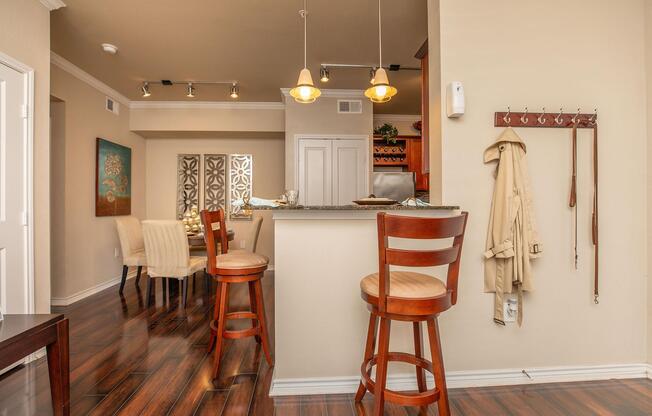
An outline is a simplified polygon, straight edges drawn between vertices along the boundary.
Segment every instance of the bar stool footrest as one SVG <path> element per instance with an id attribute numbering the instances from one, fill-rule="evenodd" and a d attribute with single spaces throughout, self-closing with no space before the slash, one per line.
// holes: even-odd
<path id="1" fill-rule="evenodd" d="M 438 401 L 440 396 L 440 390 L 436 387 L 422 392 L 411 393 L 399 392 L 387 389 L 384 390 L 384 396 L 386 401 L 397 404 L 411 406 L 424 406 Z M 389 352 L 387 355 L 387 361 L 399 361 L 414 365 L 427 371 L 433 374 L 433 367 L 431 362 L 425 359 L 416 357 L 414 354 L 399 352 Z M 364 362 L 361 367 L 361 372 L 362 382 L 365 387 L 370 393 L 375 394 L 375 381 L 371 379 L 371 373 L 372 369 L 377 363 L 378 355 L 374 355 L 372 358 Z"/>
<path id="2" fill-rule="evenodd" d="M 256 336 L 261 335 L 261 328 L 259 322 L 254 326 L 243 330 L 225 330 L 222 337 L 229 339 L 238 339 L 252 336 Z M 210 330 L 212 334 L 217 334 L 217 322 L 213 319 L 210 323 Z"/>

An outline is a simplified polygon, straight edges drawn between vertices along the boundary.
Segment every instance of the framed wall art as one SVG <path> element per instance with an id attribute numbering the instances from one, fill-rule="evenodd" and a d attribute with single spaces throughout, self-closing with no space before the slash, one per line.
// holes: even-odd
<path id="1" fill-rule="evenodd" d="M 101 138 L 97 138 L 96 143 L 96 216 L 108 216 L 131 215 L 131 149 Z"/>

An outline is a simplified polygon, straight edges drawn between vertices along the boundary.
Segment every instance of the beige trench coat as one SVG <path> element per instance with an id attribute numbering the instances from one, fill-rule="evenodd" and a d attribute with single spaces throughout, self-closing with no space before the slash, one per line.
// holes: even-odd
<path id="1" fill-rule="evenodd" d="M 485 292 L 495 292 L 494 321 L 504 325 L 503 310 L 504 294 L 517 292 L 518 296 L 518 322 L 521 326 L 523 313 L 523 292 L 532 290 L 532 273 L 530 260 L 539 256 L 542 250 L 538 238 L 532 204 L 532 199 L 527 170 L 526 147 L 521 139 L 512 128 L 507 128 L 490 147 L 485 150 L 484 163 L 497 161 L 496 178 L 486 243 L 485 262 Z"/>

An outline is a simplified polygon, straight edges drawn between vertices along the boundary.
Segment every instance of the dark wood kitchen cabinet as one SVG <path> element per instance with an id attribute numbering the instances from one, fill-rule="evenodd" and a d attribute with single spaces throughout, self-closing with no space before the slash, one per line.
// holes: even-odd
<path id="1" fill-rule="evenodd" d="M 374 135 L 373 157 L 373 161 L 374 168 L 379 167 L 400 167 L 406 172 L 415 172 L 416 176 L 416 191 L 429 191 L 428 177 L 422 172 L 422 141 L 420 136 L 415 136 L 401 135 L 397 137 L 395 144 L 387 143 L 382 137 Z"/>

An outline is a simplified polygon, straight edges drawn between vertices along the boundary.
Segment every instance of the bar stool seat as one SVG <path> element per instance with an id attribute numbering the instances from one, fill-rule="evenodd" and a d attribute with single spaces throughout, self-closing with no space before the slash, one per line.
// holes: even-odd
<path id="1" fill-rule="evenodd" d="M 225 270 L 234 269 L 244 269 L 264 267 L 268 266 L 269 260 L 266 256 L 244 250 L 232 250 L 225 254 L 221 254 L 216 256 L 217 268 L 218 270 L 225 269 Z"/>
<path id="2" fill-rule="evenodd" d="M 395 297 L 415 299 L 424 298 L 433 298 L 446 294 L 446 285 L 440 280 L 432 276 L 415 272 L 393 271 L 390 273 L 389 296 Z M 368 295 L 377 298 L 379 291 L 379 273 L 373 273 L 363 278 L 360 283 L 361 290 Z"/>

